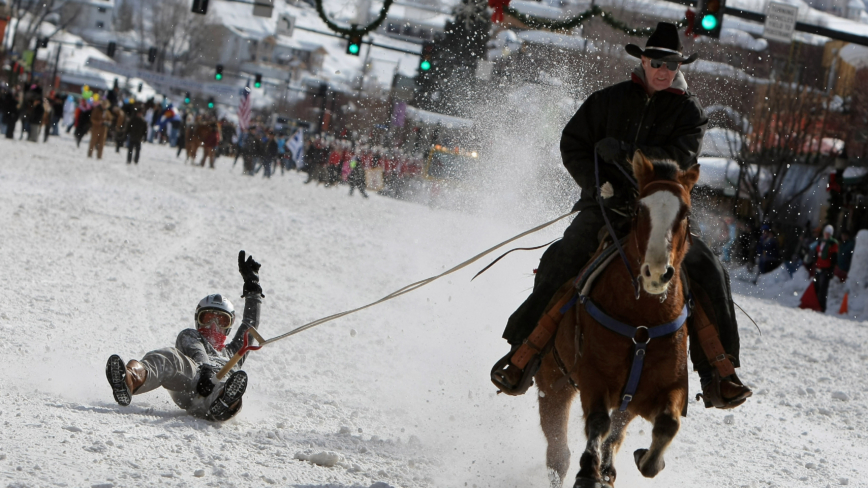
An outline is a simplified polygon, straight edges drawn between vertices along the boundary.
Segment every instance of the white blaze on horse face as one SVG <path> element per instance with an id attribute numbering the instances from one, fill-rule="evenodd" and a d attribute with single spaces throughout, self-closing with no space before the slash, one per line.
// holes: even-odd
<path id="1" fill-rule="evenodd" d="M 648 210 L 650 217 L 650 232 L 643 264 L 640 272 L 643 279 L 643 287 L 649 294 L 661 294 L 665 292 L 673 275 L 669 272 L 671 266 L 670 257 L 672 230 L 681 208 L 681 200 L 674 194 L 667 191 L 659 191 L 640 200 L 640 204 L 644 205 Z"/>

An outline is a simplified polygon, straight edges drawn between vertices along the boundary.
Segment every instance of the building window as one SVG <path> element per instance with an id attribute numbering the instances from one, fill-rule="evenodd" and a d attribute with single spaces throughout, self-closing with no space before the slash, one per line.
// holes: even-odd
<path id="1" fill-rule="evenodd" d="M 103 29 L 104 27 L 104 22 L 100 21 L 96 22 L 96 27 L 100 29 Z"/>
<path id="2" fill-rule="evenodd" d="M 108 10 L 104 7 L 98 7 L 98 12 L 101 13 L 106 13 L 107 11 Z"/>

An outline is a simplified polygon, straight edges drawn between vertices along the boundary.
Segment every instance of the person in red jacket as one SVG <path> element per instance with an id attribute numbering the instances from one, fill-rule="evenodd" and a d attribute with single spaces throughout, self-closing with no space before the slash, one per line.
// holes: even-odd
<path id="1" fill-rule="evenodd" d="M 831 225 L 827 225 L 823 231 L 823 236 L 816 248 L 816 252 L 814 285 L 821 311 L 825 313 L 826 309 L 828 289 L 830 281 L 837 263 L 838 247 L 838 242 L 832 236 L 835 230 Z"/>

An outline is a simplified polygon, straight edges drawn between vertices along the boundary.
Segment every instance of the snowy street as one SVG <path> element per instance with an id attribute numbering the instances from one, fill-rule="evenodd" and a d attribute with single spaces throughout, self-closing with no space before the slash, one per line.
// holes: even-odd
<path id="1" fill-rule="evenodd" d="M 225 293 L 240 313 L 243 303 L 236 256 L 242 248 L 262 263 L 263 306 L 261 332 L 267 339 L 320 317 L 366 304 L 403 286 L 438 273 L 550 217 L 544 214 L 532 222 L 516 221 L 509 208 L 472 214 L 432 208 L 376 195 L 347 197 L 348 189 L 302 184 L 306 175 L 292 172 L 269 179 L 241 176 L 241 164 L 221 156 L 214 170 L 186 165 L 171 148 L 144 143 L 140 164 L 129 165 L 109 147 L 103 160 L 86 159 L 87 136 L 79 149 L 67 133 L 46 144 L 0 138 L 0 223 L 3 299 L 0 303 L 0 345 L 5 369 L 0 380 L 0 485 L 13 487 L 282 486 L 301 488 L 472 487 L 548 487 L 544 441 L 539 425 L 534 387 L 524 397 L 497 396 L 488 376 L 491 365 L 509 349 L 500 336 L 507 318 L 529 292 L 541 250 L 511 254 L 472 283 L 469 279 L 497 255 L 396 300 L 305 332 L 252 353 L 244 366 L 251 379 L 240 415 L 222 425 L 192 418 L 175 406 L 163 389 L 136 396 L 128 408 L 115 404 L 103 370 L 109 354 L 136 360 L 149 350 L 172 346 L 179 331 L 193 326 L 195 303 L 210 293 Z M 643 479 L 633 464 L 632 451 L 650 444 L 650 424 L 635 420 L 617 460 L 618 488 L 868 486 L 868 325 L 737 293 L 734 300 L 757 321 L 762 334 L 739 312 L 742 366 L 738 374 L 756 392 L 743 407 L 727 411 L 706 408 L 694 401 L 666 458 L 666 469 L 655 479 Z M 569 477 L 575 476 L 584 440 L 579 404 L 574 404 L 570 443 L 573 453 Z M 536 246 L 561 235 L 565 222 L 509 246 Z M 698 377 L 691 375 L 691 396 L 700 391 Z"/>

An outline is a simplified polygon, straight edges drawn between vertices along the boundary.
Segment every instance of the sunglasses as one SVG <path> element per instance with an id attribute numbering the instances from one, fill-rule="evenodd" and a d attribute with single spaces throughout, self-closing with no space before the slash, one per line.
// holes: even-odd
<path id="1" fill-rule="evenodd" d="M 658 69 L 664 66 L 670 71 L 676 71 L 679 67 L 680 63 L 675 61 L 665 61 L 654 59 L 650 60 L 650 66 L 655 69 Z"/>
<path id="2" fill-rule="evenodd" d="M 214 322 L 222 329 L 229 329 L 232 325 L 232 318 L 228 313 L 214 310 L 202 310 L 197 316 L 197 325 L 200 327 L 207 326 Z"/>

